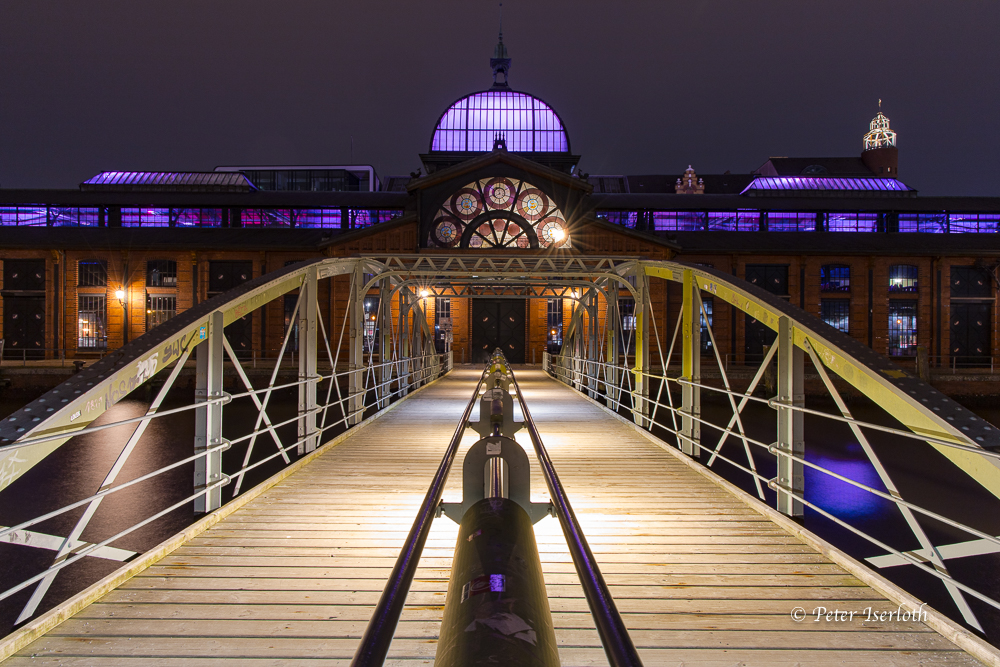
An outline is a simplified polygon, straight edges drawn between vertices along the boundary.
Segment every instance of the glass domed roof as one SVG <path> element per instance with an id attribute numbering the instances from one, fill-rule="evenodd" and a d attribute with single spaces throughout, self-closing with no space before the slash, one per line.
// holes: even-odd
<path id="1" fill-rule="evenodd" d="M 561 119 L 551 107 L 543 101 L 529 94 L 507 90 L 493 89 L 472 94 L 458 100 L 439 118 L 431 143 L 430 151 L 460 151 L 487 152 L 492 150 L 497 134 L 502 135 L 510 152 L 570 152 L 569 141 Z"/>

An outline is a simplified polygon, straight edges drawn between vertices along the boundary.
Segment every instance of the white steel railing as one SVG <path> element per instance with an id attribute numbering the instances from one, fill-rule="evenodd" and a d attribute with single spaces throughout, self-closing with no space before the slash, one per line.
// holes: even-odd
<path id="1" fill-rule="evenodd" d="M 25 590 L 32 592 L 15 623 L 33 618 L 59 572 L 89 556 L 124 561 L 136 554 L 115 545 L 118 540 L 192 503 L 196 514 L 214 511 L 223 504 L 222 491 L 228 487 L 236 498 L 251 472 L 313 451 L 328 437 L 349 429 L 453 368 L 453 353 L 436 354 L 420 302 L 404 289 L 393 289 L 388 278 L 378 288 L 382 299 L 374 313 L 363 310 L 362 301 L 369 296 L 365 270 L 373 269 L 363 260 L 321 260 L 287 268 L 208 302 L 166 324 L 83 371 L 0 422 L 0 492 L 58 446 L 94 446 L 88 436 L 124 426 L 134 429 L 96 491 L 37 516 L 0 527 L 0 543 L 47 548 L 54 553 L 52 563 L 40 570 L 32 563 L 20 567 L 37 570 L 16 583 L 6 580 L 0 592 L 0 605 Z M 287 327 L 277 356 L 266 360 L 273 369 L 254 385 L 244 365 L 262 361 L 235 352 L 225 334 L 225 325 L 296 288 L 299 292 L 291 319 L 299 325 Z M 148 502 L 138 521 L 103 515 L 101 539 L 86 541 L 81 538 L 106 499 L 149 482 L 181 468 L 194 466 L 193 492 L 169 500 Z M 121 474 L 149 426 L 159 419 L 183 419 L 187 414 L 195 421 L 194 453 L 131 478 Z M 162 369 L 167 376 L 143 415 L 96 423 L 91 408 L 99 415 Z M 342 311 L 321 314 L 318 296 L 319 277 L 338 278 L 348 283 Z M 83 510 L 66 536 L 56 536 L 35 532 L 39 524 Z M 298 391 L 295 416 L 272 420 L 279 392 Z M 187 396 L 177 403 L 177 378 L 186 370 L 195 374 L 194 402 Z M 256 418 L 223 422 L 223 409 L 240 401 Z M 262 452 L 255 444 L 262 437 L 273 441 L 274 450 Z M 298 351 L 289 367 L 292 335 L 298 335 Z M 38 495 L 63 493 L 53 479 L 54 490 L 32 489 Z M 339 332 L 327 332 L 327 323 L 339 320 Z M 241 389 L 226 392 L 224 381 Z M 390 309 L 390 302 L 397 297 L 400 307 Z M 174 398 L 169 408 L 163 407 L 169 395 Z M 80 589 L 92 582 L 80 580 Z"/>
<path id="2" fill-rule="evenodd" d="M 639 373 L 632 367 L 572 356 L 543 354 L 543 368 L 557 379 L 620 413 L 631 415 L 636 423 L 653 432 L 660 430 L 670 435 L 679 449 L 687 442 L 695 457 L 708 454 L 705 465 L 710 467 L 719 459 L 750 477 L 761 500 L 767 500 L 764 489 L 787 496 L 826 519 L 884 551 L 887 555 L 868 558 L 870 564 L 877 567 L 911 565 L 943 582 L 971 625 L 982 630 L 959 591 L 999 610 L 997 590 L 978 590 L 989 586 L 990 580 L 978 582 L 979 588 L 957 579 L 942 565 L 944 560 L 988 553 L 1000 553 L 1000 538 L 954 518 L 902 498 L 887 469 L 875 454 L 866 432 L 886 434 L 960 450 L 993 461 L 1000 460 L 1000 453 L 906 430 L 854 418 L 817 359 L 815 365 L 840 412 L 836 414 L 753 395 L 772 355 L 768 356 L 745 391 L 732 390 L 723 372 L 724 386 L 695 382 L 669 373 L 669 365 L 660 372 L 643 371 Z M 770 408 L 778 419 L 779 411 L 783 409 L 848 425 L 887 492 L 829 469 L 799 454 L 781 450 L 773 440 L 769 442 L 747 434 L 742 417 L 748 403 Z M 804 491 L 761 473 L 758 468 L 763 456 L 777 469 L 781 457 L 897 506 L 922 546 L 913 550 L 897 548 L 822 507 L 823 499 L 807 497 Z M 712 392 L 726 399 L 733 410 L 726 425 L 682 409 L 673 395 L 686 386 Z M 965 532 L 973 539 L 943 546 L 933 544 L 915 518 L 915 514 Z M 722 446 L 731 440 L 742 445 L 747 461 L 741 461 L 722 453 Z M 697 439 L 682 425 L 687 419 L 719 435 L 707 443 L 705 430 Z M 638 374 L 659 386 L 655 395 L 643 396 L 639 394 Z"/>

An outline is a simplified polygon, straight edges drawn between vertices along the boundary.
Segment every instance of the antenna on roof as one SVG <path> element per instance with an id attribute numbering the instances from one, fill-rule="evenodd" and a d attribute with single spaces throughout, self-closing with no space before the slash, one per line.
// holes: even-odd
<path id="1" fill-rule="evenodd" d="M 502 3 L 499 3 L 499 41 L 502 42 Z"/>

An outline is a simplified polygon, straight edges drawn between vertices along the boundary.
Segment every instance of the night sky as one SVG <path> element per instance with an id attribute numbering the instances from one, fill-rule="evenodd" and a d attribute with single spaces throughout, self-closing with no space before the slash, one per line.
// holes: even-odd
<path id="1" fill-rule="evenodd" d="M 373 164 L 381 177 L 408 173 L 420 166 L 418 154 L 427 150 L 436 119 L 453 100 L 492 84 L 489 60 L 498 34 L 496 1 L 414 2 L 226 2 L 17 2 L 6 0 L 0 8 L 0 187 L 73 188 L 100 170 L 208 170 L 223 164 Z M 512 57 L 511 87 L 542 97 L 562 116 L 582 169 L 593 174 L 680 173 L 690 162 L 700 173 L 750 172 L 771 156 L 857 156 L 879 98 L 899 137 L 901 179 L 924 194 L 1000 196 L 997 166 L 1000 57 L 997 36 L 1000 2 L 975 2 L 613 2 L 504 1 L 504 40 Z"/>

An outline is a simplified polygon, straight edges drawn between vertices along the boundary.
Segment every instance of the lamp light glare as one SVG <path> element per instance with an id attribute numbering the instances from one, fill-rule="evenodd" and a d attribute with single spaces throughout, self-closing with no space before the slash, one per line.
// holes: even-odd
<path id="1" fill-rule="evenodd" d="M 422 289 L 424 290 L 421 290 L 420 294 L 422 298 L 425 298 L 429 296 L 429 291 L 426 289 Z"/>
<path id="2" fill-rule="evenodd" d="M 115 291 L 115 297 L 120 301 L 124 300 L 125 296 L 125 291 L 121 289 Z"/>
<path id="3" fill-rule="evenodd" d="M 557 229 L 552 230 L 551 235 L 554 241 L 557 242 L 562 241 L 565 237 L 565 232 L 561 229 L 557 228 Z"/>

